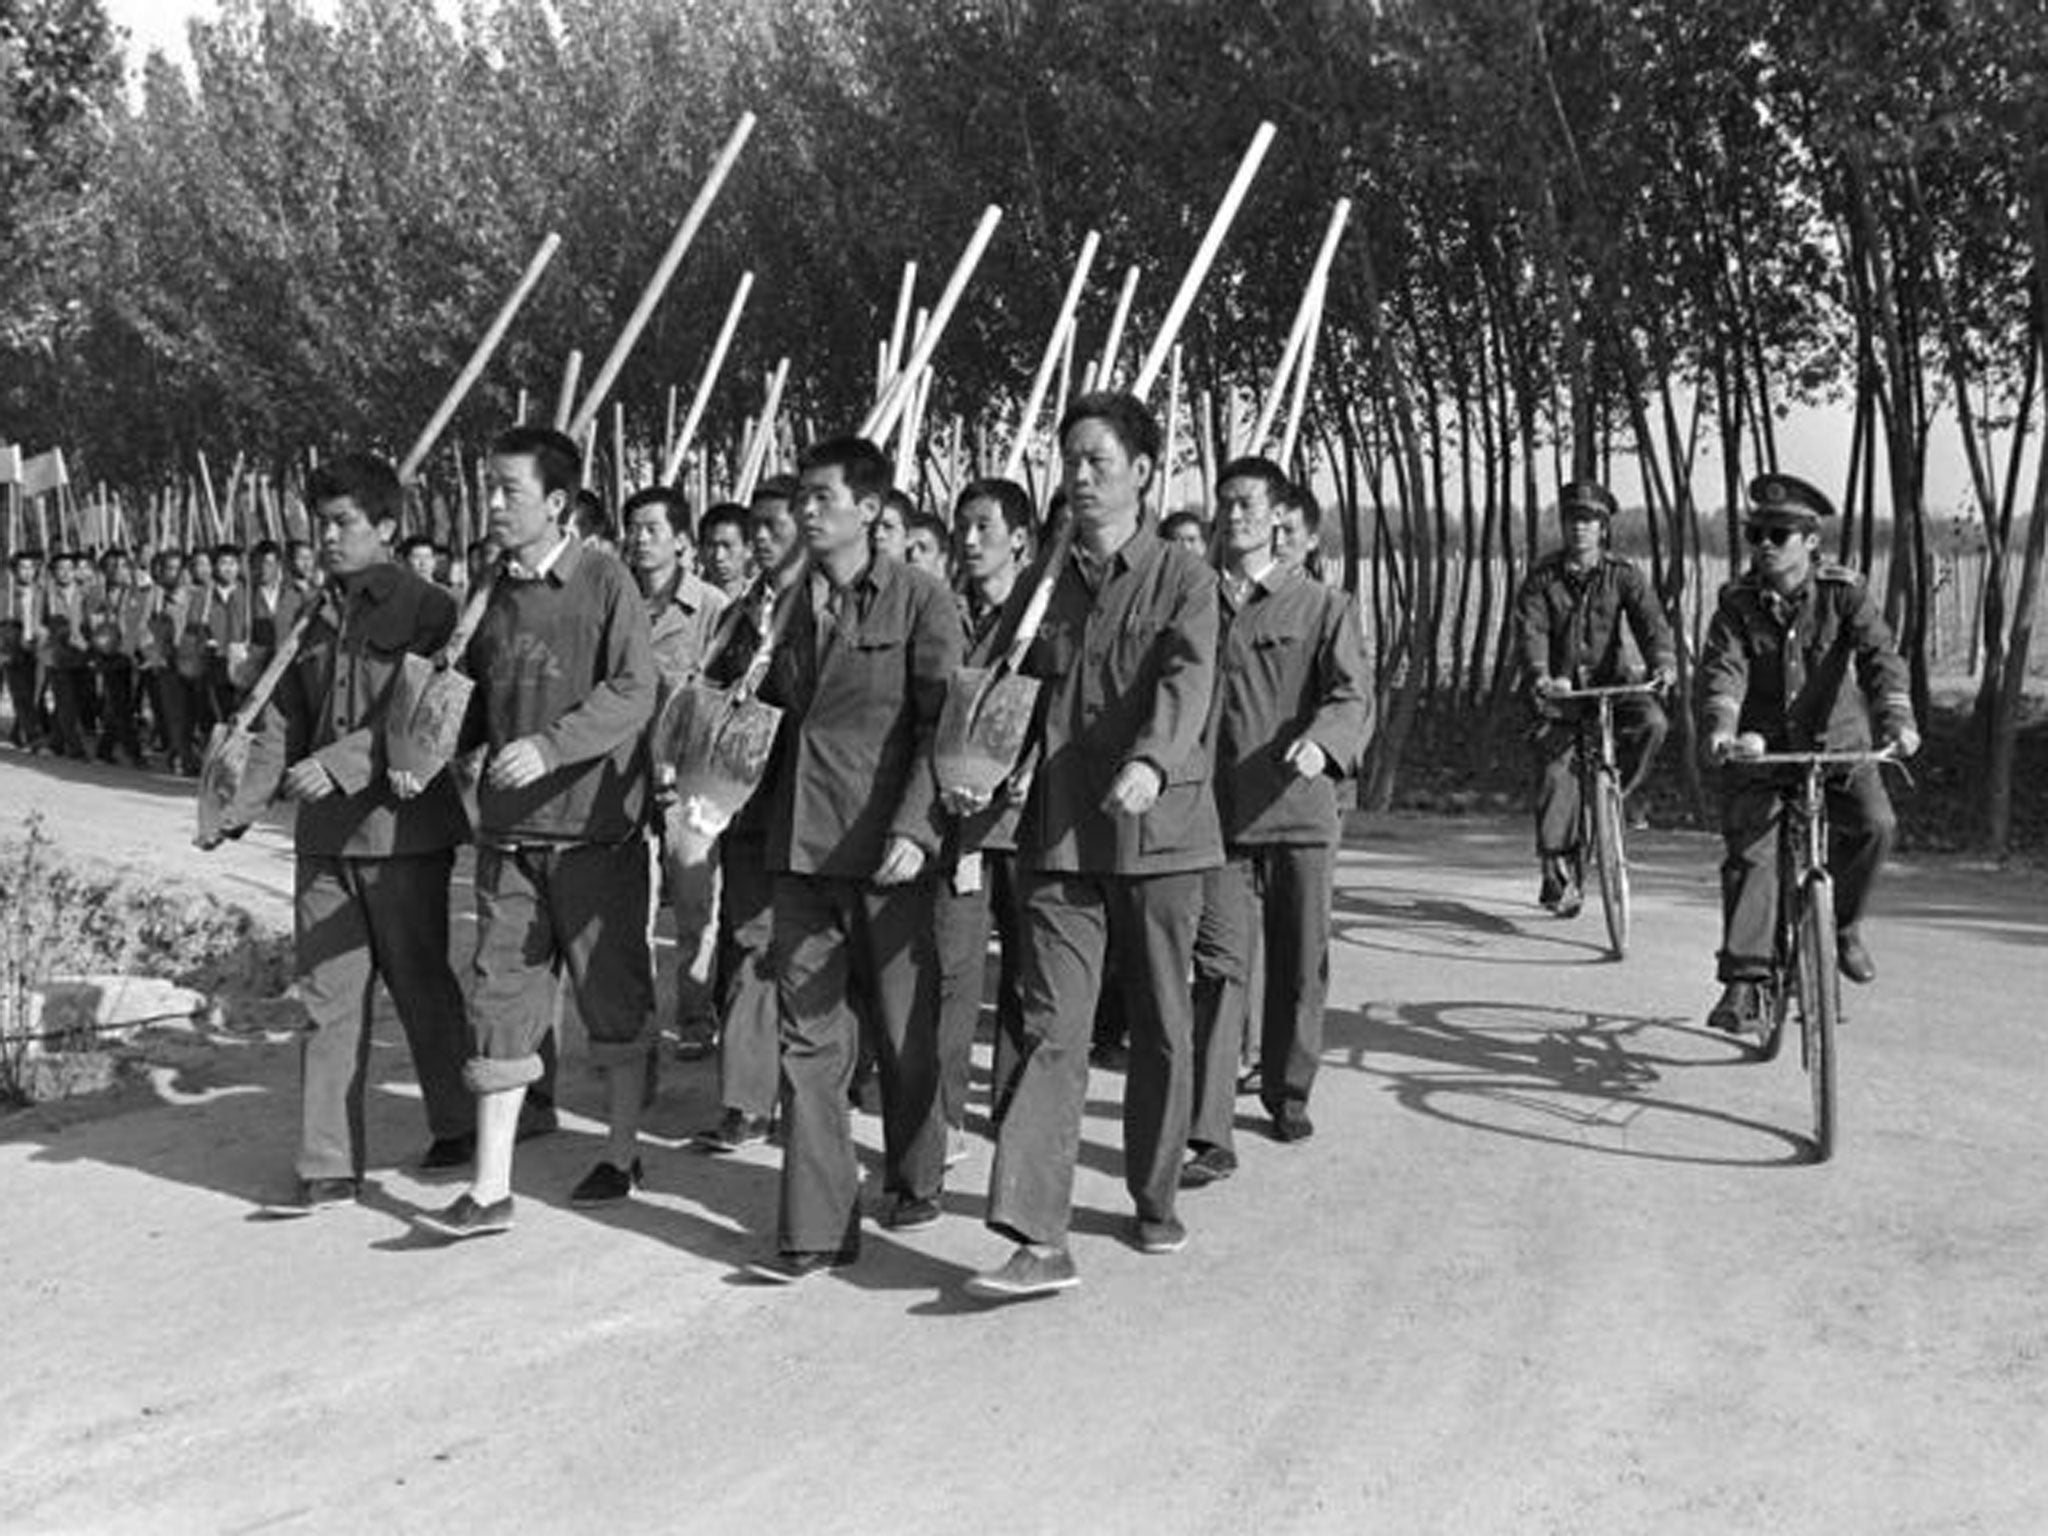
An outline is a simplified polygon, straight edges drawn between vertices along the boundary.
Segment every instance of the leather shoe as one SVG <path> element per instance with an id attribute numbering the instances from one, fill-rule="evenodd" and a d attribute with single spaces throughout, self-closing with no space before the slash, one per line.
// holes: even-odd
<path id="1" fill-rule="evenodd" d="M 510 1195 L 489 1204 L 480 1204 L 466 1191 L 447 1207 L 439 1211 L 422 1213 L 418 1218 L 419 1225 L 442 1236 L 457 1240 L 509 1231 L 513 1227 L 514 1198 Z"/>
<path id="2" fill-rule="evenodd" d="M 1759 1034 L 1762 1014 L 1759 986 L 1754 980 L 1733 980 L 1725 985 L 1723 995 L 1710 1012 L 1706 1021 L 1709 1028 L 1729 1034 Z"/>
<path id="3" fill-rule="evenodd" d="M 693 1139 L 693 1145 L 703 1151 L 713 1153 L 728 1153 L 769 1140 L 772 1123 L 770 1117 L 749 1115 L 739 1109 L 727 1109 L 716 1126 L 700 1132 Z"/>
<path id="4" fill-rule="evenodd" d="M 1284 1143 L 1300 1142 L 1311 1138 L 1315 1132 L 1314 1124 L 1301 1104 L 1289 1102 L 1273 1113 L 1272 1122 L 1274 1138 Z"/>
<path id="5" fill-rule="evenodd" d="M 643 1172 L 641 1160 L 636 1157 L 626 1169 L 608 1161 L 600 1161 L 574 1188 L 569 1196 L 571 1205 L 584 1207 L 611 1204 L 627 1199 L 642 1184 Z"/>
<path id="6" fill-rule="evenodd" d="M 1837 935 L 1838 964 L 1840 972 L 1852 982 L 1862 984 L 1871 982 L 1875 978 L 1876 969 L 1873 958 L 1862 940 L 1857 925 L 1840 928 Z"/>
<path id="7" fill-rule="evenodd" d="M 888 1231 L 899 1233 L 910 1233 L 925 1230 L 937 1224 L 943 1212 L 937 1198 L 920 1198 L 898 1193 L 893 1199 L 882 1215 L 880 1224 Z"/>
<path id="8" fill-rule="evenodd" d="M 991 1300 L 1011 1300 L 1051 1294 L 1078 1286 L 1081 1280 L 1066 1248 L 1025 1244 L 1018 1246 L 1007 1261 L 999 1268 L 974 1275 L 965 1282 L 965 1289 L 971 1296 Z"/>
<path id="9" fill-rule="evenodd" d="M 359 1196 L 359 1184 L 354 1178 L 321 1178 L 300 1181 L 293 1196 L 285 1200 L 268 1203 L 262 1208 L 264 1215 L 280 1219 L 307 1217 L 356 1202 Z"/>
<path id="10" fill-rule="evenodd" d="M 1179 1177 L 1179 1187 L 1183 1189 L 1201 1188 L 1228 1178 L 1237 1170 L 1238 1161 L 1233 1151 L 1227 1148 L 1212 1145 L 1202 1147 L 1183 1165 Z"/>

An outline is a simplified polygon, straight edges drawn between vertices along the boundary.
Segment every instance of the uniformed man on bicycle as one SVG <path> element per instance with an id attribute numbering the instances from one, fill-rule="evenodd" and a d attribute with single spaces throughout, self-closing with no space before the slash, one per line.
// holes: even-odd
<path id="1" fill-rule="evenodd" d="M 1751 481 L 1744 536 L 1753 551 L 1750 569 L 1721 589 L 1699 672 L 1702 737 L 1713 761 L 1724 762 L 1765 751 L 1857 751 L 1871 748 L 1873 717 L 1878 742 L 1907 757 L 1919 748 L 1906 671 L 1877 603 L 1856 571 L 1818 558 L 1821 522 L 1834 514 L 1825 494 L 1792 475 L 1766 474 Z M 1729 1032 L 1755 1031 L 1760 1013 L 1759 982 L 1769 975 L 1776 910 L 1775 831 L 1782 808 L 1778 788 L 1767 779 L 1729 775 L 1723 795 L 1723 940 L 1717 963 L 1724 994 L 1709 1015 L 1709 1026 Z M 1875 763 L 1830 772 L 1825 787 L 1830 828 L 1828 867 L 1835 883 L 1838 968 L 1852 982 L 1869 982 L 1876 970 L 1859 928 L 1871 886 L 1894 838 L 1895 818 Z"/>
<path id="2" fill-rule="evenodd" d="M 1558 496 L 1564 546 L 1536 563 L 1525 578 L 1518 599 L 1517 619 L 1521 657 L 1531 683 L 1536 715 L 1532 744 L 1537 763 L 1536 842 L 1541 871 L 1540 904 L 1564 918 L 1574 917 L 1581 908 L 1580 794 L 1575 762 L 1576 718 L 1556 700 L 1576 687 L 1611 686 L 1633 681 L 1622 642 L 1624 621 L 1653 680 L 1667 687 L 1677 676 L 1670 628 L 1643 572 L 1608 548 L 1608 532 L 1618 504 L 1606 487 L 1590 479 L 1564 483 Z M 1614 712 L 1624 795 L 1632 794 L 1646 776 L 1669 726 L 1665 712 L 1653 696 L 1617 697 Z"/>

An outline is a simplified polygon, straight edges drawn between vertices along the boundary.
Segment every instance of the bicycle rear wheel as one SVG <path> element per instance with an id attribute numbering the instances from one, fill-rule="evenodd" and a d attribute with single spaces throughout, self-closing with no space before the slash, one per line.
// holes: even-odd
<path id="1" fill-rule="evenodd" d="M 1625 957 L 1630 934 L 1631 898 L 1624 842 L 1622 799 L 1619 786 L 1613 774 L 1603 771 L 1593 776 L 1591 801 L 1592 842 L 1611 953 L 1616 960 Z"/>
<path id="2" fill-rule="evenodd" d="M 1801 997 L 1804 1061 L 1812 1094 L 1814 1161 L 1826 1162 L 1832 1155 L 1837 1134 L 1837 1027 L 1840 1016 L 1840 992 L 1836 958 L 1835 918 L 1832 883 L 1826 876 L 1816 874 L 1807 882 L 1799 935 L 1799 984 Z"/>

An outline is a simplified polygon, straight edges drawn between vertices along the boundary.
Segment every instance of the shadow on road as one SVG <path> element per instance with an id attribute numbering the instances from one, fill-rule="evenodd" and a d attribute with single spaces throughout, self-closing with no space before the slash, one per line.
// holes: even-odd
<path id="1" fill-rule="evenodd" d="M 1483 1001 L 1448 1001 L 1330 1012 L 1327 1016 L 1325 1062 L 1381 1079 L 1402 1107 L 1440 1122 L 1514 1139 L 1621 1157 L 1706 1165 L 1775 1166 L 1807 1162 L 1809 1149 L 1802 1132 L 1670 1096 L 1681 1075 L 1748 1064 L 1754 1060 L 1745 1046 L 1679 1019 Z"/>
<path id="2" fill-rule="evenodd" d="M 1333 942 L 1389 954 L 1483 964 L 1574 966 L 1608 958 L 1606 939 L 1595 914 L 1588 923 L 1564 923 L 1532 906 L 1526 920 L 1495 907 L 1418 891 L 1379 888 L 1367 893 L 1354 888 L 1335 891 L 1330 926 Z"/>

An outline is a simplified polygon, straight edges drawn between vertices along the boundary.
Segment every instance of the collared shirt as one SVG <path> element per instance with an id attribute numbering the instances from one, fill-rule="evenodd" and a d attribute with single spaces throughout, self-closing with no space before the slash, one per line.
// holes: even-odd
<path id="1" fill-rule="evenodd" d="M 703 671 L 707 651 L 727 601 L 719 590 L 678 565 L 670 581 L 646 599 L 653 655 L 666 693 L 693 683 Z"/>
<path id="2" fill-rule="evenodd" d="M 536 581 L 544 579 L 553 572 L 570 546 L 579 542 L 573 535 L 563 531 L 553 546 L 529 571 L 514 554 L 508 550 L 502 561 L 503 575 L 514 581 Z"/>

